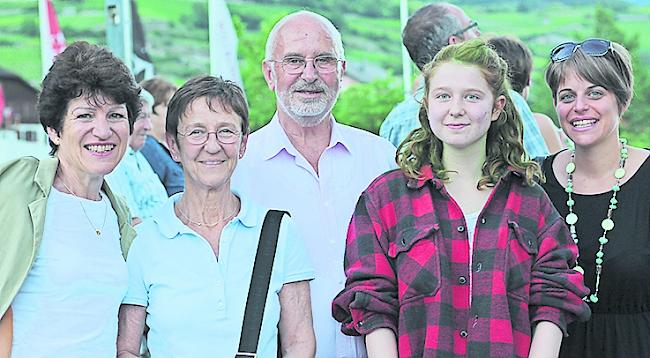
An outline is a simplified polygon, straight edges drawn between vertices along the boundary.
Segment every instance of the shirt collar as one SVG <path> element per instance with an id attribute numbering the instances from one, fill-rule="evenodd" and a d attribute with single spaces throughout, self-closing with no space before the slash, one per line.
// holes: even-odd
<path id="1" fill-rule="evenodd" d="M 270 159 L 274 157 L 283 150 L 295 157 L 298 156 L 298 151 L 289 139 L 281 125 L 279 119 L 277 111 L 267 126 L 265 130 L 270 132 L 265 137 L 265 142 L 261 150 L 263 159 L 266 160 Z M 328 148 L 332 148 L 340 144 L 344 148 L 349 152 L 353 152 L 352 148 L 354 141 L 346 140 L 345 134 L 343 130 L 343 126 L 336 121 L 332 115 L 332 129 L 330 141 Z"/>
<path id="2" fill-rule="evenodd" d="M 439 190 L 444 186 L 444 182 L 440 179 L 435 176 L 431 164 L 424 164 L 420 169 L 421 176 L 417 179 L 413 178 L 409 178 L 407 182 L 407 187 L 411 189 L 420 189 L 427 183 L 425 182 L 431 181 L 435 188 Z M 508 166 L 505 173 L 502 176 L 500 180 L 509 180 L 512 176 L 522 178 L 523 174 L 511 166 Z"/>
<path id="3" fill-rule="evenodd" d="M 170 197 L 166 202 L 156 213 L 152 218 L 158 227 L 159 231 L 165 238 L 172 239 L 179 237 L 182 234 L 197 234 L 193 230 L 184 224 L 176 215 L 174 209 L 174 205 L 182 196 L 184 192 L 180 192 Z M 241 204 L 240 211 L 233 221 L 247 227 L 253 227 L 259 222 L 260 210 L 245 196 L 240 195 L 236 190 L 232 190 L 234 194 L 239 197 Z"/>

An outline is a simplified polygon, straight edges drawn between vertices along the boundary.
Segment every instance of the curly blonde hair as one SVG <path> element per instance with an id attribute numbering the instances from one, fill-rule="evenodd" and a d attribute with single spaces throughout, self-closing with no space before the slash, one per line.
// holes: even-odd
<path id="1" fill-rule="evenodd" d="M 427 99 L 430 88 L 430 80 L 442 64 L 453 63 L 476 66 L 480 69 L 492 91 L 495 100 L 502 95 L 506 98 L 505 105 L 498 118 L 492 122 L 487 134 L 486 159 L 482 168 L 482 176 L 477 185 L 479 189 L 495 185 L 508 169 L 521 173 L 526 183 L 530 185 L 537 180 L 543 180 L 543 175 L 537 162 L 530 161 L 524 149 L 522 140 L 523 126 L 518 112 L 508 93 L 509 85 L 507 81 L 508 71 L 507 63 L 482 39 L 473 39 L 460 44 L 447 46 L 437 54 L 433 61 L 427 64 L 424 69 L 425 89 L 423 100 L 419 113 L 420 128 L 413 131 L 397 149 L 396 161 L 404 173 L 409 177 L 418 179 L 422 177 L 421 169 L 424 165 L 431 164 L 433 171 L 437 177 L 444 180 L 448 179 L 448 172 L 442 162 L 443 142 L 435 136 L 430 126 L 427 111 Z"/>

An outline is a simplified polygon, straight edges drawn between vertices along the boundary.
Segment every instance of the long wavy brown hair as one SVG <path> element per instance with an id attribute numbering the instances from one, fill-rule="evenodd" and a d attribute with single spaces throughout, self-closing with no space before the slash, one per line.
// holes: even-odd
<path id="1" fill-rule="evenodd" d="M 424 165 L 431 164 L 433 171 L 437 177 L 444 180 L 448 179 L 448 172 L 442 162 L 443 142 L 435 136 L 430 126 L 427 111 L 427 100 L 430 87 L 430 80 L 441 65 L 449 62 L 476 66 L 480 69 L 492 91 L 495 100 L 502 95 L 506 98 L 506 103 L 497 120 L 492 122 L 487 134 L 486 149 L 486 159 L 482 168 L 483 175 L 477 184 L 477 188 L 494 186 L 508 169 L 521 173 L 526 183 L 530 185 L 537 180 L 543 180 L 543 175 L 538 164 L 530 160 L 524 150 L 522 133 L 523 129 L 519 114 L 508 93 L 509 87 L 507 80 L 508 69 L 507 64 L 486 42 L 480 39 L 473 39 L 460 44 L 447 46 L 438 53 L 432 62 L 428 63 L 424 68 L 425 90 L 422 105 L 419 112 L 420 128 L 413 131 L 398 148 L 396 158 L 398 164 L 407 176 L 418 179 L 422 177 L 421 169 Z"/>

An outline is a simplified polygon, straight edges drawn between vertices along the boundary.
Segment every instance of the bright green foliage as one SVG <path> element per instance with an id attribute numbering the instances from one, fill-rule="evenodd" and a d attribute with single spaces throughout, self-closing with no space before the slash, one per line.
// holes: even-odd
<path id="1" fill-rule="evenodd" d="M 394 105 L 403 99 L 402 88 L 393 80 L 388 78 L 377 80 L 366 84 L 361 83 L 353 85 L 342 92 L 333 112 L 337 121 L 370 131 L 374 133 L 378 133 L 381 124 Z"/>

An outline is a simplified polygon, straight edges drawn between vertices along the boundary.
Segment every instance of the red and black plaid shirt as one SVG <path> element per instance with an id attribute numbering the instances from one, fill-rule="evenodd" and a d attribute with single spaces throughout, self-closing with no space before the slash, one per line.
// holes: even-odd
<path id="1" fill-rule="evenodd" d="M 566 335 L 566 324 L 574 320 L 588 320 L 591 311 L 581 298 L 588 294 L 581 274 L 571 269 L 575 263 L 577 250 L 563 221 L 540 186 L 526 186 L 519 173 L 509 172 L 498 182 L 479 217 L 474 237 L 471 272 L 470 267 L 470 253 L 466 224 L 462 211 L 445 189 L 442 181 L 433 176 L 431 166 L 423 167 L 424 180 L 409 179 L 399 170 L 389 172 L 376 179 L 360 197 L 348 230 L 345 258 L 346 286 L 333 302 L 333 315 L 342 325 L 342 331 L 349 335 L 365 335 L 379 328 L 390 328 L 397 336 L 399 357 L 528 357 L 531 341 L 531 326 L 540 321 L 549 321 L 557 325 Z"/>

